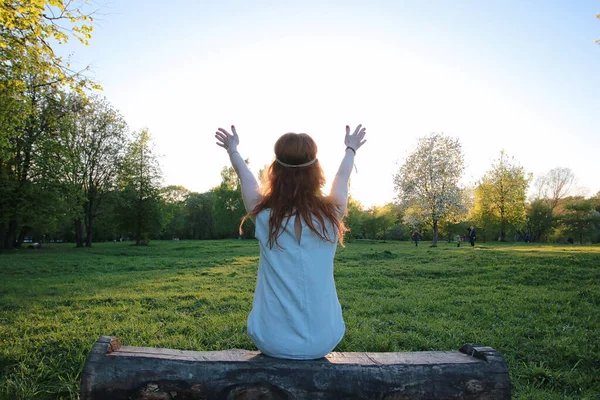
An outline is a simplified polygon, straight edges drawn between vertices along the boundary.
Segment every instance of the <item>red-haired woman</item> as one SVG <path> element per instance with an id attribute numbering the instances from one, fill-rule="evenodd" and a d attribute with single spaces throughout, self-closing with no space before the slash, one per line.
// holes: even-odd
<path id="1" fill-rule="evenodd" d="M 364 143 L 365 129 L 360 125 L 352 132 L 346 125 L 345 154 L 334 180 L 329 197 L 321 193 L 326 180 L 317 156 L 317 145 L 308 134 L 286 133 L 278 139 L 274 146 L 275 158 L 269 169 L 261 189 L 238 151 L 239 137 L 233 125 L 230 133 L 220 127 L 216 133 L 217 144 L 227 150 L 232 164 L 241 182 L 242 194 L 247 213 L 246 217 L 255 221 L 257 238 L 260 245 L 260 260 L 252 310 L 248 318 L 247 332 L 260 351 L 272 357 L 292 359 L 313 359 L 322 357 L 334 349 L 344 335 L 345 327 L 333 277 L 333 260 L 338 242 L 342 243 L 345 230 L 343 219 L 347 209 L 348 183 L 353 167 L 356 152 Z"/>

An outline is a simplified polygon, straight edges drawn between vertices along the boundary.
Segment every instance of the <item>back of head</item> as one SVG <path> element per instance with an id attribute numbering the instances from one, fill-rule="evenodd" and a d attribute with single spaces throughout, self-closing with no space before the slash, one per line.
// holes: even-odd
<path id="1" fill-rule="evenodd" d="M 265 191 L 265 196 L 270 197 L 272 201 L 270 205 L 282 206 L 289 213 L 310 203 L 316 197 L 322 197 L 322 189 L 325 183 L 324 173 L 320 164 L 316 158 L 317 154 L 317 145 L 309 135 L 305 134 L 286 133 L 277 140 L 274 147 L 276 159 L 268 169 L 266 180 L 263 184 Z M 311 165 L 304 165 L 313 161 Z"/>
<path id="2" fill-rule="evenodd" d="M 337 206 L 327 197 L 323 195 L 322 190 L 325 183 L 325 176 L 317 157 L 318 148 L 314 140 L 307 134 L 286 133 L 279 138 L 275 144 L 274 149 L 276 159 L 269 167 L 262 181 L 263 200 L 246 217 L 254 217 L 261 211 L 265 209 L 271 209 L 271 215 L 269 221 L 269 245 L 277 244 L 277 239 L 283 226 L 287 226 L 288 218 L 293 215 L 301 217 L 310 229 L 316 233 L 322 240 L 333 241 L 334 232 L 328 232 L 325 220 L 329 220 L 339 233 L 339 239 L 341 244 L 345 228 L 338 214 Z M 313 216 L 320 223 L 318 229 L 313 222 Z"/>

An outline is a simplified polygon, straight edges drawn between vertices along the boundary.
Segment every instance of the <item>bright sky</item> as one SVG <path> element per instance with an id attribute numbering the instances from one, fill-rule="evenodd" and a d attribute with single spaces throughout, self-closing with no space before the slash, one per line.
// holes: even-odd
<path id="1" fill-rule="evenodd" d="M 466 159 L 465 184 L 477 181 L 503 149 L 536 177 L 558 166 L 571 168 L 590 195 L 599 191 L 598 160 L 600 153 L 600 46 L 593 43 L 600 38 L 600 4 L 597 0 L 393 1 L 201 1 L 115 0 L 100 7 L 90 47 L 68 45 L 76 63 L 92 66 L 91 76 L 104 86 L 104 95 L 125 117 L 132 131 L 148 126 L 161 159 L 165 185 L 176 184 L 201 193 L 220 183 L 220 169 L 230 163 L 224 150 L 214 144 L 215 128 L 236 125 L 241 141 L 238 151 L 249 160 L 254 173 L 273 160 L 273 143 L 285 132 L 306 132 L 319 144 L 319 158 L 331 180 L 343 155 L 345 125 L 365 124 L 368 140 L 355 159 L 358 171 L 352 178 L 351 194 L 365 205 L 383 204 L 394 199 L 393 176 L 420 136 L 436 131 L 460 138 Z"/>

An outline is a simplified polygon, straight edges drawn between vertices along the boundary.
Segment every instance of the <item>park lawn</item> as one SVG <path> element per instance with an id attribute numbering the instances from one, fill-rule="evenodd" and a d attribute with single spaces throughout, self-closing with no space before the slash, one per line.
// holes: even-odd
<path id="1" fill-rule="evenodd" d="M 335 351 L 401 351 L 456 350 L 465 343 L 479 343 L 500 350 L 509 365 L 514 399 L 599 399 L 600 391 L 600 246 L 574 246 L 482 243 L 474 247 L 443 243 L 432 249 L 424 241 L 418 248 L 407 242 L 357 241 L 337 250 L 335 275 L 346 324 L 346 335 Z M 126 345 L 160 347 L 189 350 L 219 350 L 237 348 L 256 350 L 246 334 L 246 319 L 251 306 L 259 253 L 257 241 L 222 241 L 194 241 L 152 242 L 146 247 L 136 247 L 128 243 L 100 243 L 89 249 L 75 249 L 71 244 L 48 245 L 43 250 L 22 250 L 0 255 L 0 266 L 3 278 L 0 287 L 0 398 L 77 399 L 81 374 L 87 353 L 100 335 L 115 335 Z"/>

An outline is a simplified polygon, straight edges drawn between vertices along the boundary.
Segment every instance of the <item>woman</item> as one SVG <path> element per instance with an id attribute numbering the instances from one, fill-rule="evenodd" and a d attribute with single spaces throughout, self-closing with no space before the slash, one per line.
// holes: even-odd
<path id="1" fill-rule="evenodd" d="M 315 359 L 325 356 L 342 340 L 345 328 L 333 278 L 333 260 L 338 242 L 342 243 L 345 230 L 343 219 L 347 209 L 348 185 L 356 152 L 365 142 L 365 129 L 359 124 L 352 134 L 346 125 L 345 154 L 334 180 L 329 196 L 324 196 L 321 191 L 325 183 L 324 173 L 317 158 L 317 145 L 308 134 L 286 133 L 275 142 L 275 161 L 270 165 L 262 190 L 237 150 L 239 139 L 235 126 L 231 127 L 231 133 L 220 127 L 216 133 L 217 144 L 227 150 L 232 164 L 241 182 L 242 194 L 247 213 L 246 217 L 255 221 L 257 238 L 260 245 L 260 261 L 253 305 L 247 324 L 248 334 L 260 351 L 272 357 L 292 359 Z"/>

